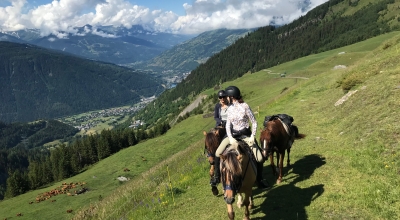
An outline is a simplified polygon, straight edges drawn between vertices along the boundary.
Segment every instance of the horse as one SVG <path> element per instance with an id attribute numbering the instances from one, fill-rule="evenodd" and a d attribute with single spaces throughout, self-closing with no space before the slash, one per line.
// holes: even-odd
<path id="1" fill-rule="evenodd" d="M 295 139 L 302 139 L 307 135 L 300 134 L 296 125 L 288 126 L 281 121 L 278 117 L 276 117 L 266 123 L 264 128 L 261 132 L 260 137 L 260 141 L 263 152 L 264 157 L 268 158 L 269 155 L 272 171 L 274 176 L 278 176 L 276 183 L 278 184 L 281 183 L 283 174 L 283 163 L 285 155 L 285 150 L 287 153 L 287 166 L 290 167 L 290 153 L 291 147 Z M 275 167 L 273 156 L 274 152 L 276 152 L 277 164 L 280 168 Z"/>
<path id="2" fill-rule="evenodd" d="M 210 132 L 203 131 L 203 133 L 205 137 L 205 151 L 207 151 L 207 154 L 208 160 L 210 164 L 210 169 L 209 173 L 210 177 L 210 184 L 214 178 L 214 172 L 216 164 L 215 163 L 215 153 L 219 145 L 226 134 L 226 129 L 223 127 L 219 126 L 211 129 Z M 215 185 L 212 185 L 212 191 L 215 196 L 219 194 L 218 189 Z"/>
<path id="3" fill-rule="evenodd" d="M 252 164 L 251 158 L 247 155 L 251 155 L 251 151 L 247 144 L 240 139 L 238 148 L 228 150 L 229 148 L 221 155 L 221 164 L 215 164 L 214 159 L 216 150 L 227 132 L 224 127 L 215 127 L 209 132 L 203 131 L 205 138 L 205 149 L 207 152 L 208 160 L 211 166 L 209 173 L 211 179 L 214 179 L 214 167 L 218 165 L 220 166 L 222 181 L 224 188 L 224 197 L 227 204 L 228 216 L 230 219 L 234 219 L 234 213 L 232 205 L 235 195 L 238 194 L 238 200 L 237 205 L 240 209 L 244 205 L 246 208 L 245 213 L 246 219 L 249 219 L 249 209 L 251 209 L 253 204 L 252 197 L 252 187 L 256 179 L 256 170 L 255 165 Z M 212 185 L 212 191 L 215 196 L 219 193 L 216 186 Z M 244 153 L 247 148 L 248 153 Z M 244 192 L 244 198 L 242 195 Z"/>
<path id="4" fill-rule="evenodd" d="M 243 205 L 245 208 L 244 212 L 245 216 L 244 219 L 249 220 L 250 213 L 249 211 L 252 207 L 253 203 L 252 198 L 252 187 L 256 180 L 256 165 L 253 163 L 251 150 L 247 144 L 243 141 L 239 140 L 237 148 L 233 147 L 228 147 L 223 154 L 220 155 L 221 159 L 221 171 L 222 183 L 224 187 L 224 199 L 227 205 L 228 215 L 229 219 L 232 220 L 235 218 L 235 213 L 233 209 L 232 203 L 234 202 L 236 193 L 238 196 L 238 200 L 237 205 L 240 209 Z M 245 195 L 243 199 L 242 193 Z"/>

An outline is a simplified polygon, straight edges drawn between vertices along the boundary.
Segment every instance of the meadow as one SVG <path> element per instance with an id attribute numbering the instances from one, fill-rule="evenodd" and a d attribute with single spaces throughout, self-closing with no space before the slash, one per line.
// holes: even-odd
<path id="1" fill-rule="evenodd" d="M 276 185 L 268 161 L 264 165 L 264 178 L 272 187 L 265 190 L 253 188 L 255 206 L 251 211 L 251 219 L 400 219 L 400 147 L 399 143 L 400 137 L 400 65 L 400 32 L 393 32 L 352 45 L 323 53 L 312 55 L 265 70 L 257 72 L 223 84 L 222 88 L 235 84 L 241 89 L 245 100 L 256 113 L 258 125 L 258 137 L 265 116 L 284 112 L 294 117 L 294 122 L 307 137 L 294 143 L 291 155 L 292 167 L 283 169 L 285 173 L 282 184 Z M 203 130 L 208 131 L 214 124 L 213 117 L 192 116 L 173 126 L 165 135 L 145 141 L 121 151 L 99 162 L 76 176 L 39 190 L 34 191 L 0 202 L 0 218 L 13 219 L 18 212 L 22 214 L 18 219 L 205 219 L 227 219 L 226 207 L 223 195 L 213 196 L 209 184 L 208 170 L 209 166 L 204 153 L 204 141 Z M 47 201 L 29 204 L 39 194 L 59 186 L 64 182 L 84 182 L 89 191 L 76 196 L 58 195 Z M 350 90 L 355 93 L 340 105 L 334 105 Z M 244 212 L 235 206 L 236 218 L 242 218 Z M 218 92 L 211 89 L 205 91 L 200 95 L 210 95 Z M 117 178 L 123 176 L 130 179 L 122 183 Z M 286 77 L 279 77 L 281 72 L 286 72 Z M 125 167 L 131 171 L 125 172 Z"/>

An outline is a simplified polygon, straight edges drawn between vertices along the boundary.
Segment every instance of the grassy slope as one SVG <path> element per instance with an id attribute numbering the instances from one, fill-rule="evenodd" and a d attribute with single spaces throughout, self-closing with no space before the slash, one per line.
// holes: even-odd
<path id="1" fill-rule="evenodd" d="M 399 32 L 385 35 L 346 47 L 302 58 L 270 69 L 272 73 L 287 72 L 287 78 L 282 78 L 265 70 L 248 75 L 222 86 L 235 85 L 242 89 L 245 99 L 258 114 L 257 120 L 261 128 L 264 116 L 276 113 L 287 113 L 293 116 L 301 132 L 308 135 L 306 139 L 295 142 L 291 155 L 292 169 L 286 169 L 283 183 L 266 191 L 254 190 L 256 205 L 251 214 L 253 219 L 336 219 L 399 219 L 400 215 L 399 163 L 396 159 L 399 153 L 399 126 L 400 70 L 398 65 L 400 44 Z M 54 188 L 62 183 L 0 202 L 0 218 L 11 218 L 21 211 L 22 219 L 70 219 L 74 215 L 65 213 L 67 209 L 73 209 L 77 220 L 91 215 L 99 219 L 226 219 L 226 210 L 223 196 L 213 197 L 208 182 L 208 167 L 203 154 L 203 137 L 201 131 L 210 129 L 214 123 L 213 119 L 194 116 L 178 124 L 165 135 L 124 150 L 102 161 L 75 177 L 64 182 L 86 181 L 90 192 L 77 196 L 57 195 L 54 203 L 47 201 L 29 205 L 36 195 Z M 345 94 L 336 84 L 345 75 L 355 75 L 363 80 L 356 93 L 340 106 L 334 107 L 335 102 Z M 275 182 L 267 162 L 263 173 L 269 183 Z M 133 179 L 122 185 L 115 178 L 122 175 Z M 332 70 L 337 65 L 349 66 L 344 70 Z M 244 212 L 235 207 L 237 217 L 241 218 Z M 392 43 L 381 43 L 392 37 Z M 203 94 L 213 94 L 214 90 L 208 90 Z M 123 173 L 125 167 L 132 171 Z M 80 213 L 78 208 L 86 206 Z M 294 78 L 290 77 L 305 77 L 310 79 Z M 142 162 L 141 156 L 147 160 Z"/>

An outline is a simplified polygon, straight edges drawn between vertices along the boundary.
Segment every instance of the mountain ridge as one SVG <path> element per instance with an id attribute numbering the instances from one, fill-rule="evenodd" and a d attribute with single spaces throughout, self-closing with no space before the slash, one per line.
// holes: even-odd
<path id="1" fill-rule="evenodd" d="M 106 108 L 130 104 L 134 104 L 144 97 L 148 97 L 159 94 L 164 90 L 159 80 L 149 75 L 110 63 L 98 62 L 39 47 L 34 45 L 5 42 L 0 42 L 0 49 L 5 52 L 0 54 L 0 68 L 4 71 L 0 71 L 0 89 L 1 93 L 0 120 L 7 122 L 24 122 L 31 121 L 41 118 L 53 118 Z"/>

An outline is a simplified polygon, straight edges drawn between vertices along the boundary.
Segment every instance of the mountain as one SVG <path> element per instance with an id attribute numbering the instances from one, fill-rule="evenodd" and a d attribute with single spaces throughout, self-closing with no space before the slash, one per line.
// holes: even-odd
<path id="1" fill-rule="evenodd" d="M 0 32 L 0 41 L 5 41 L 17 43 L 25 43 L 27 42 L 20 39 L 10 35 L 6 34 Z"/>
<path id="2" fill-rule="evenodd" d="M 134 68 L 154 72 L 158 74 L 162 74 L 163 77 L 175 75 L 180 75 L 187 73 L 196 68 L 199 64 L 204 63 L 212 56 L 233 43 L 240 38 L 255 30 L 252 29 L 237 29 L 233 30 L 223 29 L 217 29 L 219 30 L 208 31 L 201 34 L 196 37 L 177 45 L 170 49 L 165 51 L 151 60 L 133 66 Z"/>
<path id="3" fill-rule="evenodd" d="M 280 27 L 270 26 L 262 27 L 238 40 L 233 44 L 208 59 L 205 63 L 201 64 L 195 69 L 180 83 L 174 88 L 163 93 L 155 102 L 136 114 L 135 117 L 144 120 L 150 125 L 157 121 L 174 121 L 183 107 L 187 106 L 196 95 L 208 88 L 218 88 L 221 83 L 235 79 L 247 73 L 251 73 L 302 57 L 341 47 L 368 39 L 381 34 L 400 29 L 398 14 L 398 0 L 371 1 L 358 1 L 332 0 L 313 9 L 303 16 L 289 24 Z"/>
<path id="4" fill-rule="evenodd" d="M 148 60 L 156 56 L 175 45 L 194 37 L 191 35 L 183 35 L 163 33 L 145 30 L 142 26 L 137 25 L 130 28 L 106 26 L 95 27 L 90 25 L 75 28 L 75 34 L 62 32 L 43 37 L 38 30 L 29 29 L 10 32 L 3 32 L 3 35 L 8 35 L 28 43 L 47 48 L 63 51 L 90 59 L 118 64 L 119 65 L 127 65 Z"/>
<path id="5" fill-rule="evenodd" d="M 163 91 L 159 80 L 147 74 L 113 64 L 83 59 L 69 54 L 51 50 L 28 44 L 20 44 L 8 42 L 0 42 L 0 90 L 0 121 L 9 122 L 25 122 L 43 118 L 53 118 L 85 112 L 92 110 L 103 109 L 118 106 L 127 105 L 139 102 L 141 98 L 157 95 Z"/>

